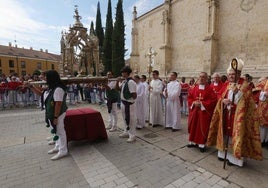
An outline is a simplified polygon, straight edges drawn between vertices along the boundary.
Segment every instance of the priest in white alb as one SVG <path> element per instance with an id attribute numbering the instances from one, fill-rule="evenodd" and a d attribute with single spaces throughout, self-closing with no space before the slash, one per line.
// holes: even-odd
<path id="1" fill-rule="evenodd" d="M 150 96 L 150 123 L 151 123 L 153 127 L 164 124 L 163 117 L 163 112 L 161 100 L 161 96 L 163 88 L 163 86 L 162 82 L 159 78 L 159 72 L 160 71 L 154 70 L 152 75 L 153 77 L 152 82 L 151 80 L 149 88 Z"/>
<path id="2" fill-rule="evenodd" d="M 181 109 L 180 101 L 179 97 L 181 92 L 181 86 L 179 82 L 177 80 L 177 73 L 175 72 L 171 72 L 169 80 L 171 81 L 167 84 L 167 88 L 166 88 L 163 93 L 165 97 L 167 102 L 166 105 L 166 111 L 165 128 L 169 128 L 173 130 L 171 131 L 174 132 L 179 130 L 182 128 L 181 125 L 181 118 L 180 107 Z"/>
<path id="3" fill-rule="evenodd" d="M 149 84 L 147 82 L 147 77 L 145 75 L 141 75 L 141 82 L 145 87 L 145 92 L 144 103 L 144 107 L 145 119 L 148 123 L 149 119 Z"/>
<path id="4" fill-rule="evenodd" d="M 134 81 L 136 82 L 137 86 L 137 90 L 136 107 L 136 114 L 137 120 L 136 129 L 142 129 L 145 125 L 145 111 L 144 107 L 145 97 L 145 86 L 141 81 L 140 77 L 137 75 L 134 76 Z"/>

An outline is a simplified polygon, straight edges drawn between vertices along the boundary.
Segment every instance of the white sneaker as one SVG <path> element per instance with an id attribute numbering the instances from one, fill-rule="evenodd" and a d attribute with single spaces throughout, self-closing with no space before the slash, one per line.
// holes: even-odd
<path id="1" fill-rule="evenodd" d="M 65 153 L 59 153 L 57 154 L 50 159 L 53 160 L 57 160 L 66 156 L 67 156 L 68 153 L 63 154 Z"/>
<path id="2" fill-rule="evenodd" d="M 117 128 L 116 127 L 112 127 L 109 131 L 109 132 L 113 132 L 117 131 Z"/>
<path id="3" fill-rule="evenodd" d="M 55 141 L 52 140 L 48 142 L 48 145 L 55 145 Z"/>
<path id="4" fill-rule="evenodd" d="M 105 128 L 107 129 L 111 129 L 112 127 L 112 125 L 109 125 Z"/>
<path id="5" fill-rule="evenodd" d="M 59 150 L 56 148 L 54 148 L 50 150 L 49 149 L 48 154 L 53 154 L 58 152 Z"/>
<path id="6" fill-rule="evenodd" d="M 50 136 L 45 139 L 48 141 L 52 140 L 52 136 Z"/>
<path id="7" fill-rule="evenodd" d="M 129 139 L 127 139 L 127 142 L 130 143 L 134 142 L 136 139 L 134 135 L 133 137 L 129 137 Z"/>
<path id="8" fill-rule="evenodd" d="M 125 132 L 121 134 L 118 136 L 121 138 L 129 138 L 129 134 Z"/>

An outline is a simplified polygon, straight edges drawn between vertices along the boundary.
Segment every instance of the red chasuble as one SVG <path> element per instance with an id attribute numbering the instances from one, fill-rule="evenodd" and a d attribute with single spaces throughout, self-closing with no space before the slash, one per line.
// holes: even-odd
<path id="1" fill-rule="evenodd" d="M 217 97 L 215 93 L 212 88 L 208 85 L 206 85 L 204 89 L 200 89 L 198 84 L 190 90 L 189 91 L 188 100 L 189 110 L 188 125 L 189 141 L 198 144 L 205 144 L 206 142 L 209 129 L 210 122 L 212 117 L 215 106 L 217 102 Z M 200 101 L 204 107 L 203 111 L 200 107 L 195 107 L 193 104 L 194 101 Z"/>
<path id="2" fill-rule="evenodd" d="M 210 85 L 215 93 L 218 94 L 221 89 L 223 85 L 224 84 L 220 81 L 217 83 L 212 82 L 211 85 Z"/>
<path id="3" fill-rule="evenodd" d="M 267 99 L 263 101 L 259 101 L 257 110 L 258 116 L 259 121 L 261 126 L 263 126 L 268 127 L 268 98 L 265 98 Z M 256 89 L 259 88 L 260 88 L 260 91 L 262 91 L 268 92 L 268 79 L 265 80 L 261 82 L 261 83 L 257 85 Z M 260 92 L 258 94 L 258 100 L 259 98 Z"/>

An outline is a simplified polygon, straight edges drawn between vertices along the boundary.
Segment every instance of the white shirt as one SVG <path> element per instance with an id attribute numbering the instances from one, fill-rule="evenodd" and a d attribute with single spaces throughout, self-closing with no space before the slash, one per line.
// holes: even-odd
<path id="1" fill-rule="evenodd" d="M 128 82 L 128 86 L 130 93 L 136 93 L 137 91 L 137 86 L 134 80 L 129 80 Z M 127 81 L 128 80 L 124 80 L 122 83 L 121 94 L 121 100 L 127 101 L 133 103 L 135 102 L 135 99 L 131 98 L 127 100 L 125 99 L 123 93 L 125 85 Z"/>
<path id="2" fill-rule="evenodd" d="M 65 92 L 62 88 L 58 87 L 57 87 L 54 92 L 54 96 L 53 94 L 54 101 L 63 101 Z"/>
<path id="3" fill-rule="evenodd" d="M 116 81 L 111 81 L 108 83 L 108 87 L 111 89 L 115 89 L 116 87 Z"/>

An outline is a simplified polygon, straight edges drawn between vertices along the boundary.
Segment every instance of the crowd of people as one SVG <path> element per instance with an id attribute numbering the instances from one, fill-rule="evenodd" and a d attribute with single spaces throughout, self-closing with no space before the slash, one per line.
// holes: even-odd
<path id="1" fill-rule="evenodd" d="M 218 150 L 218 159 L 229 165 L 243 166 L 247 158 L 262 160 L 262 147 L 268 146 L 268 85 L 268 78 L 261 78 L 254 86 L 251 75 L 246 74 L 242 74 L 244 63 L 241 59 L 234 58 L 227 70 L 227 75 L 221 75 L 215 72 L 211 77 L 205 72 L 201 72 L 197 80 L 191 78 L 187 84 L 185 77 L 178 81 L 176 72 L 170 72 L 168 80 L 162 80 L 159 76 L 159 71 L 155 70 L 152 73 L 152 79 L 148 83 L 145 75 L 138 75 L 130 76 L 132 71 L 129 67 L 125 67 L 122 71 L 123 80 L 119 79 L 108 87 L 109 92 L 112 90 L 120 92 L 122 109 L 122 114 L 125 124 L 124 132 L 118 137 L 127 138 L 127 142 L 131 142 L 135 141 L 136 129 L 142 129 L 148 120 L 150 126 L 154 127 L 158 126 L 162 126 L 174 132 L 178 131 L 182 129 L 181 120 L 181 114 L 188 116 L 188 128 L 189 138 L 187 148 L 198 148 L 202 153 L 206 151 L 207 147 L 215 146 Z M 116 130 L 117 119 L 117 115 L 109 109 L 110 119 L 109 124 L 107 127 L 111 132 Z M 110 109 L 116 108 L 112 104 Z"/>
<path id="2" fill-rule="evenodd" d="M 246 74 L 242 74 L 244 63 L 241 59 L 234 58 L 227 69 L 226 75 L 221 75 L 215 72 L 211 77 L 205 72 L 200 72 L 198 79 L 190 78 L 187 83 L 184 76 L 179 82 L 177 72 L 171 72 L 168 77 L 162 80 L 158 70 L 152 71 L 150 80 L 144 75 L 132 75 L 132 71 L 130 67 L 124 67 L 121 71 L 121 76 L 115 80 L 112 72 L 107 72 L 108 83 L 98 85 L 90 83 L 88 84 L 70 84 L 66 86 L 62 86 L 60 80 L 57 81 L 58 85 L 54 85 L 50 83 L 50 87 L 61 97 L 53 96 L 59 100 L 53 102 L 62 101 L 60 104 L 66 106 L 66 101 L 73 104 L 83 100 L 93 104 L 106 104 L 109 116 L 108 124 L 106 129 L 112 132 L 117 131 L 118 116 L 117 112 L 120 107 L 124 123 L 124 130 L 118 137 L 126 138 L 129 143 L 136 141 L 136 130 L 143 129 L 147 123 L 153 127 L 161 126 L 174 132 L 182 130 L 181 115 L 188 117 L 188 148 L 198 148 L 201 153 L 206 152 L 207 147 L 215 146 L 218 150 L 218 159 L 225 162 L 229 165 L 243 166 L 247 157 L 258 160 L 262 160 L 262 147 L 268 147 L 268 77 L 261 78 L 254 86 L 251 75 Z M 1 76 L 1 101 L 7 100 L 10 104 L 12 100 L 12 91 L 16 90 L 16 95 L 23 93 L 25 97 L 30 97 L 30 93 L 34 102 L 39 101 L 42 108 L 44 105 L 39 96 L 43 97 L 39 91 L 47 91 L 40 86 L 37 93 L 32 84 L 25 87 L 24 81 L 33 80 L 44 80 L 45 75 L 42 74 L 38 77 L 26 76 L 20 79 L 14 75 L 10 77 Z M 60 158 L 67 155 L 65 132 L 60 129 L 59 134 L 60 139 L 54 149 L 50 150 L 48 154 L 59 152 L 52 160 Z M 49 125 L 60 124 L 56 121 L 63 114 L 64 119 L 66 108 L 61 112 L 56 108 L 53 112 L 57 116 L 51 117 L 47 117 L 51 110 L 46 110 L 46 115 Z M 2 88 L 9 88 L 3 92 Z M 56 90 L 56 86 L 61 88 Z M 64 88 L 65 92 L 61 91 Z"/>
<path id="3" fill-rule="evenodd" d="M 44 72 L 39 75 L 25 75 L 20 77 L 15 72 L 14 74 L 7 76 L 3 73 L 0 77 L 0 108 L 5 109 L 3 108 L 24 107 L 34 105 L 41 109 L 41 97 L 37 95 L 28 88 L 23 87 L 23 83 L 29 81 L 44 81 Z M 78 104 L 83 101 L 87 101 L 89 103 L 103 105 L 105 104 L 105 87 L 101 84 L 94 84 L 88 83 L 90 84 L 69 84 L 66 86 L 67 98 L 67 102 L 72 105 Z"/>

